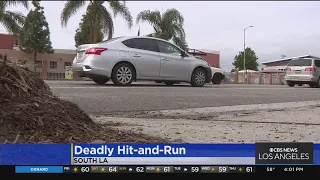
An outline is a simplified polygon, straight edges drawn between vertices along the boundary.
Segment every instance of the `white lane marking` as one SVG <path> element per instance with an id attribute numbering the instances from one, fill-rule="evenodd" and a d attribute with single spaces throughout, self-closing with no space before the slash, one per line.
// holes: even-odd
<path id="1" fill-rule="evenodd" d="M 149 89 L 158 88 L 188 88 L 188 86 L 178 86 L 174 87 L 160 86 L 127 86 L 123 87 L 111 86 L 99 86 L 95 87 L 89 86 L 72 86 L 74 87 L 66 86 L 50 86 L 51 89 L 99 89 L 118 88 L 122 88 L 126 89 L 137 88 Z M 209 89 L 220 90 L 218 89 L 225 90 L 227 89 L 232 90 L 251 90 L 249 89 L 256 90 L 309 90 L 317 90 L 314 88 L 285 88 L 273 87 L 275 88 L 269 87 L 270 88 L 258 87 L 260 88 L 254 87 L 241 88 L 235 87 L 237 88 L 228 87 L 230 88 L 218 87 L 204 87 L 203 89 Z M 190 86 L 189 88 L 191 88 Z M 200 89 L 199 87 L 198 89 Z"/>
<path id="2" fill-rule="evenodd" d="M 132 86 L 121 87 L 111 86 L 107 87 L 109 86 L 105 87 L 104 86 L 102 87 L 98 87 L 86 86 L 88 87 L 76 86 L 71 87 L 65 86 L 52 86 L 49 88 L 54 89 L 100 89 L 115 88 L 125 88 L 129 89 L 134 88 L 145 88 L 143 89 L 150 88 L 159 88 L 159 86 L 155 87 L 148 87 L 142 86 L 140 87 L 134 86 L 130 87 Z"/>

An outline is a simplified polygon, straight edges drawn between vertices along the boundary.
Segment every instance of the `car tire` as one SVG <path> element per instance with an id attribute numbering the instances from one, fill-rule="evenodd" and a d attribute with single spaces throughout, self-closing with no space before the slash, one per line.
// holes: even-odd
<path id="1" fill-rule="evenodd" d="M 135 71 L 133 66 L 128 63 L 121 63 L 117 65 L 113 68 L 112 75 L 112 80 L 115 85 L 122 86 L 129 85 L 133 82 L 135 75 Z"/>
<path id="2" fill-rule="evenodd" d="M 311 88 L 315 88 L 315 84 L 314 83 L 310 83 L 309 86 Z"/>
<path id="3" fill-rule="evenodd" d="M 163 81 L 156 80 L 155 82 L 158 83 L 162 83 Z"/>
<path id="4" fill-rule="evenodd" d="M 207 77 L 206 72 L 204 69 L 200 68 L 196 68 L 193 72 L 191 78 L 191 86 L 196 87 L 200 87 L 204 86 L 207 81 Z"/>
<path id="5" fill-rule="evenodd" d="M 92 80 L 96 83 L 101 85 L 107 83 L 109 80 L 109 78 L 93 78 Z"/>
<path id="6" fill-rule="evenodd" d="M 212 79 L 212 83 L 215 84 L 221 84 L 222 80 L 222 75 L 220 73 L 216 73 L 216 75 L 215 73 Z"/>
<path id="7" fill-rule="evenodd" d="M 290 87 L 294 87 L 295 85 L 295 83 L 290 81 L 287 81 L 288 86 Z"/>
<path id="8" fill-rule="evenodd" d="M 165 84 L 169 86 L 171 86 L 175 84 L 175 82 L 173 81 L 164 81 Z"/>
<path id="9" fill-rule="evenodd" d="M 298 86 L 302 86 L 304 84 L 298 84 Z"/>

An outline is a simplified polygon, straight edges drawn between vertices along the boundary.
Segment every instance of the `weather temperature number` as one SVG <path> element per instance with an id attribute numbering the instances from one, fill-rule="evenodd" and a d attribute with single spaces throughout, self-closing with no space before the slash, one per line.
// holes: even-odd
<path id="1" fill-rule="evenodd" d="M 267 167 L 266 171 L 269 172 L 273 172 L 275 169 L 275 167 Z"/>
<path id="2" fill-rule="evenodd" d="M 191 171 L 192 173 L 196 173 L 199 172 L 199 167 L 191 167 Z"/>
<path id="3" fill-rule="evenodd" d="M 141 173 L 145 172 L 144 171 L 144 167 L 136 167 L 136 172 Z"/>
<path id="4" fill-rule="evenodd" d="M 117 172 L 117 167 L 109 167 L 108 170 L 110 172 Z"/>
<path id="5" fill-rule="evenodd" d="M 223 173 L 226 172 L 227 172 L 227 167 L 220 167 L 219 166 L 218 171 Z"/>
<path id="6" fill-rule="evenodd" d="M 80 171 L 81 169 L 81 172 L 86 173 L 90 171 L 89 167 L 81 167 Z"/>

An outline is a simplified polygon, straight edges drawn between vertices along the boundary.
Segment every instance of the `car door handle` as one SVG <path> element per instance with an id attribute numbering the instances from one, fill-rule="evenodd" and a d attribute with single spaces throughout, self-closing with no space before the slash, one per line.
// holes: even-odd
<path id="1" fill-rule="evenodd" d="M 161 60 L 165 61 L 169 61 L 169 60 L 165 58 L 161 58 Z"/>
<path id="2" fill-rule="evenodd" d="M 140 55 L 138 54 L 134 54 L 133 57 L 140 57 Z"/>

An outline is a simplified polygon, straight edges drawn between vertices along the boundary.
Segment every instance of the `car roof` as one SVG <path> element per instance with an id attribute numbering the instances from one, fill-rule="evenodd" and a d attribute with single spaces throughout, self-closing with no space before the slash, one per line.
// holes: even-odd
<path id="1" fill-rule="evenodd" d="M 318 60 L 314 58 L 294 58 L 296 59 L 292 59 L 288 62 L 294 61 L 303 60 L 312 60 L 310 61 L 314 60 Z"/>
<path id="2" fill-rule="evenodd" d="M 125 36 L 123 37 L 122 37 L 116 40 L 116 41 L 120 40 L 118 41 L 123 41 L 129 39 L 141 38 L 146 39 L 150 39 L 157 40 L 169 43 L 175 46 L 181 50 L 183 50 L 175 44 L 169 41 L 162 39 L 153 37 L 143 36 Z"/>
<path id="3" fill-rule="evenodd" d="M 162 41 L 169 42 L 169 41 L 162 39 L 153 37 L 143 36 L 125 36 L 122 38 L 119 39 L 132 39 L 136 38 L 151 39 L 158 40 Z"/>

